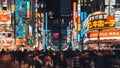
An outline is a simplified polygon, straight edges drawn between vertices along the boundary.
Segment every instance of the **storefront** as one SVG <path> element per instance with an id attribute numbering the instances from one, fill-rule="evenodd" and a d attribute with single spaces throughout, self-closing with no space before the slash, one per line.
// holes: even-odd
<path id="1" fill-rule="evenodd" d="M 86 37 L 84 41 L 84 44 L 89 46 L 89 47 L 94 49 L 98 49 L 98 44 L 99 42 L 99 47 L 102 49 L 108 49 L 110 47 L 114 47 L 115 45 L 120 43 L 120 30 L 114 30 L 116 29 L 112 30 L 101 30 L 100 32 L 96 31 L 98 30 L 90 32 L 86 34 Z"/>

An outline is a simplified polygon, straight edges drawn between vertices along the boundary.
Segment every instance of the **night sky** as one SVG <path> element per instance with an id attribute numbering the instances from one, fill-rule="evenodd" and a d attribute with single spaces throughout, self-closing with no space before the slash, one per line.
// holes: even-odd
<path id="1" fill-rule="evenodd" d="M 54 17 L 59 18 L 60 14 L 59 16 L 60 12 L 60 8 L 59 3 L 60 5 L 60 0 L 46 0 L 46 5 L 47 11 L 53 11 L 54 13 Z"/>

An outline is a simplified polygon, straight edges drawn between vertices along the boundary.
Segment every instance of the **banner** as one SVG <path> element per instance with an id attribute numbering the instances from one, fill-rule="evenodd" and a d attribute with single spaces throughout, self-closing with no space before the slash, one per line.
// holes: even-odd
<path id="1" fill-rule="evenodd" d="M 104 18 L 101 18 L 103 15 L 101 17 L 100 15 L 98 19 L 97 20 L 97 16 L 96 16 L 89 17 L 93 19 L 93 20 L 90 21 L 89 19 L 88 26 L 89 31 L 90 30 L 95 30 L 99 29 L 103 28 L 101 29 L 108 28 L 114 28 L 115 26 L 115 17 L 113 16 L 107 16 L 106 20 L 104 16 Z M 94 19 L 92 18 L 94 17 Z M 100 17 L 101 19 L 99 19 Z"/>
<path id="2" fill-rule="evenodd" d="M 10 11 L 2 11 L 4 12 L 0 12 L 0 24 L 11 24 L 11 15 Z"/>
<path id="3" fill-rule="evenodd" d="M 107 38 L 112 37 L 120 37 L 120 30 L 102 30 L 99 32 L 100 31 L 95 31 L 91 32 L 87 35 L 90 35 L 87 37 L 92 38 L 98 38 L 98 34 L 100 39 L 101 38 L 109 37 Z"/>
<path id="4" fill-rule="evenodd" d="M 14 38 L 0 38 L 0 44 L 3 45 L 13 45 L 15 41 L 14 42 Z"/>
<path id="5" fill-rule="evenodd" d="M 59 39 L 59 33 L 53 33 L 53 38 Z"/>

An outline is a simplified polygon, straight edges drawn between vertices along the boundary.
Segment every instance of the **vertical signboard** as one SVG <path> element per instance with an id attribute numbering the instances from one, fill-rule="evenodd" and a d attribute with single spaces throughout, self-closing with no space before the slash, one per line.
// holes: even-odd
<path id="1" fill-rule="evenodd" d="M 77 12 L 76 14 L 77 10 L 77 5 L 76 7 L 77 3 L 75 2 L 73 2 L 73 22 L 74 26 L 76 22 Z"/>
<path id="2" fill-rule="evenodd" d="M 115 16 L 107 16 L 106 13 L 102 12 L 95 12 L 97 13 L 93 13 L 91 14 L 93 15 L 89 16 L 88 25 L 88 29 L 91 30 L 97 30 L 103 28 L 101 29 L 110 28 L 114 28 L 115 26 Z"/>
<path id="3" fill-rule="evenodd" d="M 77 29 L 77 2 L 73 2 L 73 27 L 74 25 L 73 32 L 73 36 L 74 40 L 77 40 L 77 31 L 76 33 Z"/>
<path id="4" fill-rule="evenodd" d="M 81 27 L 80 15 L 81 11 L 80 0 L 78 0 L 78 5 L 77 6 L 78 10 L 77 8 L 78 12 L 77 21 L 78 25 L 77 26 L 77 30 L 80 31 Z"/>
<path id="5" fill-rule="evenodd" d="M 18 38 L 26 38 L 26 4 L 27 4 L 25 0 L 15 0 L 15 7 L 16 5 L 15 16 L 16 21 L 15 30 L 15 36 Z M 23 6 L 24 6 L 24 7 L 23 8 Z"/>
<path id="6" fill-rule="evenodd" d="M 27 11 L 26 12 L 27 18 L 30 18 L 30 1 L 28 0 L 27 3 Z"/>

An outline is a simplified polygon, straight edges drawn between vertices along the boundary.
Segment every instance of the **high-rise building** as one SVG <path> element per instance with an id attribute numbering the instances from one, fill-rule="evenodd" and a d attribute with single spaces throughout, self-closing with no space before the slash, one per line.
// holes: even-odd
<path id="1" fill-rule="evenodd" d="M 59 18 L 60 16 L 60 0 L 45 0 L 46 4 L 46 11 L 49 11 L 47 12 L 52 11 L 53 13 L 54 18 Z"/>
<path id="2" fill-rule="evenodd" d="M 105 8 L 104 4 L 105 0 L 81 0 L 81 11 L 87 11 L 88 14 L 96 11 L 104 11 L 104 6 Z"/>
<path id="3" fill-rule="evenodd" d="M 82 1 L 83 1 L 83 4 L 85 4 L 80 6 L 83 6 L 82 11 L 85 10 L 86 10 L 90 13 L 98 11 L 105 11 L 105 9 L 107 6 L 105 2 L 106 1 L 108 2 L 108 6 L 109 6 L 109 2 L 110 4 L 113 2 L 116 4 L 111 6 L 114 7 L 116 9 L 120 8 L 120 0 L 87 0 L 83 0 L 80 2 L 82 3 Z M 110 2 L 108 1 L 112 1 Z"/>
<path id="4" fill-rule="evenodd" d="M 71 0 L 60 0 L 60 16 L 63 17 L 70 17 L 71 15 Z"/>

